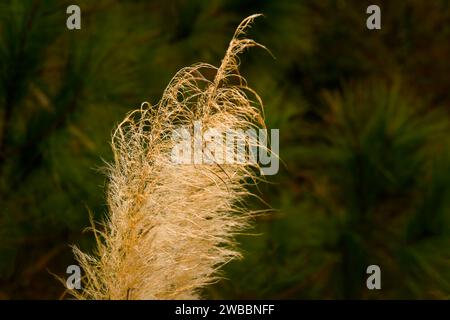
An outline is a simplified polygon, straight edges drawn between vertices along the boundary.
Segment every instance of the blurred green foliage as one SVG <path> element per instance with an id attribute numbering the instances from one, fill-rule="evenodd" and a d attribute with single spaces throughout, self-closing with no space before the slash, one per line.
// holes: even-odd
<path id="1" fill-rule="evenodd" d="M 278 175 L 270 178 L 272 184 L 260 186 L 262 198 L 276 210 L 273 214 L 256 219 L 255 235 L 240 237 L 246 259 L 228 265 L 224 271 L 224 280 L 205 290 L 205 298 L 381 298 L 448 298 L 450 294 L 450 147 L 449 143 L 450 79 L 450 0 L 377 1 L 382 11 L 382 30 L 370 31 L 365 28 L 366 7 L 374 1 L 340 0 L 267 1 L 183 0 L 172 1 L 108 0 L 92 1 L 4 0 L 0 7 L 0 298 L 58 298 L 64 290 L 48 271 L 64 276 L 66 267 L 74 262 L 68 245 L 75 243 L 88 250 L 92 244 L 92 235 L 82 231 L 89 225 L 88 210 L 99 220 L 107 210 L 104 195 L 105 176 L 100 169 L 112 158 L 109 143 L 111 130 L 127 111 L 146 101 L 156 103 L 169 80 L 179 68 L 200 61 L 218 64 L 238 23 L 247 15 L 259 12 L 266 14 L 249 32 L 251 37 L 268 47 L 277 59 L 258 49 L 242 55 L 242 72 L 250 84 L 263 98 L 268 127 L 280 129 L 280 155 L 285 164 Z M 368 291 L 365 285 L 366 269 L 369 264 L 378 264 L 382 271 L 382 291 Z M 66 6 L 77 3 L 82 9 L 82 30 L 70 31 L 66 28 Z"/>

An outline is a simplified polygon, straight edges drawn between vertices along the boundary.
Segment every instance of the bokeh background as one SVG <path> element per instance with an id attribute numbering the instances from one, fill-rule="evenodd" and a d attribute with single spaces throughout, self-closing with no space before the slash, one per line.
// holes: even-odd
<path id="1" fill-rule="evenodd" d="M 59 299 L 65 290 L 52 274 L 65 276 L 66 267 L 74 262 L 69 245 L 75 244 L 89 251 L 93 244 L 92 234 L 83 230 L 89 226 L 88 210 L 99 220 L 106 214 L 104 162 L 111 160 L 110 133 L 124 114 L 144 101 L 156 103 L 169 80 L 178 69 L 199 61 L 218 65 L 235 28 L 244 17 L 253 13 L 263 13 L 249 32 L 249 36 L 268 47 L 275 57 L 255 48 L 242 55 L 241 72 L 264 101 L 268 127 L 280 129 L 280 155 L 285 164 L 269 185 L 261 186 L 259 195 L 277 211 L 255 221 L 254 235 L 239 237 L 246 258 L 225 266 L 223 280 L 205 290 L 205 298 L 346 299 L 449 299 L 450 295 L 450 4 L 448 0 L 363 1 L 359 0 L 287 1 L 190 0 L 142 1 L 101 0 L 97 1 L 2 0 L 0 4 L 0 299 Z M 66 7 L 71 4 L 80 5 L 82 12 L 82 30 L 70 31 L 66 29 Z M 382 9 L 382 30 L 371 31 L 366 28 L 366 7 L 377 3 Z M 369 291 L 366 287 L 366 267 L 371 264 L 380 265 L 382 273 L 382 290 Z M 254 208 L 263 208 L 262 203 L 253 203 Z"/>

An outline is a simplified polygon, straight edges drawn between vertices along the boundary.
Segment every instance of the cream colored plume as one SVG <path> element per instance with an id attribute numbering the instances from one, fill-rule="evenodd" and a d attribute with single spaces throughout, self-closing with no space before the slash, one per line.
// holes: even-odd
<path id="1" fill-rule="evenodd" d="M 257 15 L 252 15 L 244 20 L 237 28 L 219 68 L 203 63 L 181 69 L 170 82 L 157 105 L 142 104 L 141 108 L 130 113 L 113 133 L 112 142 L 114 161 L 109 167 L 109 182 L 107 192 L 109 212 L 101 232 L 96 229 L 97 243 L 96 253 L 88 255 L 75 248 L 75 255 L 84 272 L 81 290 L 72 290 L 71 294 L 80 299 L 188 299 L 200 297 L 200 289 L 217 280 L 217 271 L 223 265 L 240 256 L 233 237 L 248 226 L 250 219 L 254 213 L 245 208 L 243 200 L 250 195 L 247 186 L 257 181 L 258 168 L 256 164 L 242 163 L 223 164 L 213 163 L 178 164 L 173 161 L 174 131 L 181 127 L 194 131 L 194 123 L 201 122 L 203 131 L 213 127 L 218 130 L 264 128 L 261 101 L 257 94 L 247 86 L 245 79 L 239 75 L 237 55 L 247 48 L 260 45 L 253 40 L 244 38 L 244 31 Z M 239 137 L 253 145 L 257 144 L 256 140 L 248 141 L 248 137 Z M 214 79 L 207 79 L 210 74 L 215 74 Z"/>

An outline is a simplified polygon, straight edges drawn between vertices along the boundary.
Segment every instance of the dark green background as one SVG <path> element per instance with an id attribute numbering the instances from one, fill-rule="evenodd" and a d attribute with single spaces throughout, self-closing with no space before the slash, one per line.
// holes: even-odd
<path id="1" fill-rule="evenodd" d="M 111 158 L 110 135 L 113 128 L 126 112 L 146 101 L 156 103 L 169 80 L 179 68 L 201 61 L 218 65 L 235 28 L 244 17 L 253 13 L 263 13 L 249 32 L 249 36 L 268 47 L 277 59 L 258 49 L 253 49 L 242 56 L 241 72 L 264 100 L 268 127 L 280 129 L 280 155 L 285 164 L 278 175 L 270 178 L 272 184 L 261 186 L 261 197 L 278 211 L 256 220 L 256 235 L 240 237 L 246 259 L 228 264 L 223 274 L 226 279 L 203 291 L 206 298 L 275 298 L 280 299 L 367 298 L 386 299 L 425 298 L 450 299 L 450 120 L 450 2 L 446 0 L 368 1 L 353 0 L 295 1 L 170 1 L 99 1 L 3 0 L 0 8 L 0 298 L 59 298 L 65 289 L 49 272 L 64 276 L 67 265 L 74 263 L 69 245 L 75 244 L 89 251 L 93 243 L 92 234 L 82 231 L 89 226 L 88 209 L 100 220 L 107 211 L 104 194 L 106 179 L 101 169 Z M 365 285 L 366 267 L 371 264 L 380 265 L 382 273 L 382 291 L 368 291 Z M 82 9 L 82 30 L 69 32 L 66 27 L 66 6 L 77 3 Z M 382 9 L 382 30 L 371 31 L 366 28 L 366 7 L 377 3 Z M 261 203 L 250 204 L 261 210 Z"/>

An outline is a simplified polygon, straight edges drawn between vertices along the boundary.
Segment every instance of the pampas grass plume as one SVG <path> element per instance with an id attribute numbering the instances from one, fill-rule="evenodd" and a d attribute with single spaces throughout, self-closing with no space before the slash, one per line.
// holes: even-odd
<path id="1" fill-rule="evenodd" d="M 250 39 L 243 37 L 247 27 L 259 15 L 252 15 L 242 21 L 234 35 L 219 68 L 203 62 L 181 69 L 172 79 L 165 90 L 159 103 L 153 106 L 145 103 L 137 110 L 130 112 L 112 134 L 112 145 L 114 160 L 108 167 L 108 179 L 107 197 L 109 213 L 101 228 L 93 228 L 97 241 L 96 251 L 92 255 L 84 253 L 75 247 L 74 254 L 84 272 L 83 289 L 70 291 L 77 299 L 185 299 L 200 298 L 200 289 L 218 279 L 218 270 L 226 263 L 241 256 L 236 247 L 234 236 L 246 228 L 254 212 L 249 211 L 242 200 L 250 195 L 246 185 L 257 182 L 257 166 L 246 163 L 222 164 L 175 164 L 170 160 L 173 146 L 172 132 L 182 125 L 192 130 L 195 121 L 201 121 L 204 130 L 214 128 L 225 131 L 231 128 L 246 130 L 250 128 L 263 128 L 262 103 L 258 95 L 248 87 L 244 78 L 238 74 L 238 55 L 247 48 L 261 45 Z M 204 72 L 211 70 L 215 72 L 215 79 L 208 79 Z"/>

